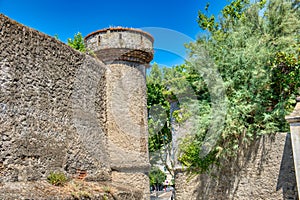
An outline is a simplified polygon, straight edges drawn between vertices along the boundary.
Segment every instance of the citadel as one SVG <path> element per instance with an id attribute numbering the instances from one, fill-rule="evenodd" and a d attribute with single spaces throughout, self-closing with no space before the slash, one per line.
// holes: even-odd
<path id="1" fill-rule="evenodd" d="M 153 38 L 150 34 L 137 29 L 117 27 L 104 29 L 91 33 L 85 37 L 86 46 L 92 54 L 84 54 L 49 36 L 25 26 L 0 14 L 0 131 L 0 199 L 126 199 L 131 200 L 150 199 L 149 172 L 150 168 L 148 146 L 146 81 L 145 83 L 146 69 L 153 58 Z M 177 169 L 175 176 L 176 200 L 221 199 L 298 199 L 290 133 L 278 133 L 273 138 L 263 137 L 240 158 L 239 163 L 232 163 L 221 171 L 208 175 L 198 175 L 190 179 L 183 170 Z M 53 172 L 61 172 L 71 179 L 78 181 L 66 188 L 51 185 L 45 180 Z"/>

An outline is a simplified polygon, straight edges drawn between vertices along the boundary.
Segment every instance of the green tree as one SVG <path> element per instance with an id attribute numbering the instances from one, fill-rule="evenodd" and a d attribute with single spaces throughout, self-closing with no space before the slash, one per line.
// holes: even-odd
<path id="1" fill-rule="evenodd" d="M 220 159 L 224 160 L 236 156 L 241 148 L 248 145 L 262 135 L 275 133 L 279 131 L 287 131 L 288 126 L 283 117 L 293 108 L 295 96 L 299 94 L 300 79 L 299 68 L 299 41 L 300 21 L 299 2 L 295 0 L 280 0 L 251 2 L 242 0 L 234 0 L 222 10 L 219 22 L 216 21 L 214 16 L 206 16 L 204 12 L 199 12 L 198 25 L 210 34 L 199 38 L 196 42 L 186 45 L 191 53 L 191 60 L 187 63 L 184 73 L 186 78 L 191 84 L 197 95 L 200 117 L 195 131 L 190 133 L 181 146 L 182 153 L 179 160 L 192 171 L 197 173 L 201 173 L 210 169 L 210 165 L 218 163 Z M 217 88 L 211 88 L 203 76 L 209 73 L 201 73 L 205 68 L 208 72 L 211 67 L 207 61 L 212 60 L 213 65 L 218 71 L 224 83 L 227 111 L 222 131 L 215 147 L 205 156 L 199 156 L 204 149 L 201 148 L 214 120 L 211 116 L 214 93 L 218 92 Z"/>
<path id="2" fill-rule="evenodd" d="M 175 66 L 170 68 L 164 67 L 160 67 L 156 64 L 154 64 L 151 69 L 150 73 L 147 74 L 147 90 L 148 96 L 147 100 L 148 108 L 148 116 L 149 144 L 150 160 L 151 164 L 161 164 L 168 170 L 171 175 L 174 175 L 174 160 L 170 159 L 174 155 L 172 139 L 172 119 L 178 122 L 184 121 L 188 116 L 189 112 L 182 112 L 179 110 L 171 110 L 171 105 L 177 105 L 180 99 L 182 109 L 185 109 L 188 102 L 184 101 L 187 96 L 186 89 L 189 84 L 184 76 L 184 65 L 180 66 Z"/>
<path id="3" fill-rule="evenodd" d="M 206 16 L 204 12 L 199 12 L 198 25 L 209 34 L 199 37 L 196 42 L 185 45 L 190 51 L 191 58 L 183 65 L 170 68 L 162 68 L 154 67 L 147 78 L 148 96 L 148 110 L 154 109 L 153 105 L 160 104 L 168 118 L 166 122 L 170 122 L 170 102 L 179 100 L 179 110 L 172 113 L 178 124 L 185 122 L 189 118 L 194 117 L 194 125 L 192 129 L 187 130 L 188 136 L 182 141 L 180 158 L 179 160 L 193 172 L 200 173 L 207 171 L 221 160 L 233 159 L 240 151 L 262 135 L 273 134 L 279 131 L 287 131 L 288 127 L 284 118 L 293 108 L 295 101 L 295 96 L 299 94 L 300 80 L 299 60 L 300 48 L 300 21 L 299 0 L 280 0 L 251 2 L 246 0 L 233 0 L 230 4 L 224 7 L 221 12 L 218 22 L 214 16 Z M 166 144 L 163 135 L 171 132 L 171 124 L 164 123 L 166 129 L 160 128 L 161 132 L 157 132 L 153 127 L 163 127 L 160 122 L 161 116 L 153 115 L 149 117 L 150 148 L 155 150 L 163 148 Z M 215 122 L 225 125 L 219 130 L 213 128 L 217 137 L 212 149 L 204 154 L 204 146 Z M 220 107 L 226 107 L 226 115 L 218 119 L 218 115 L 214 115 L 216 104 Z M 214 101 L 221 92 L 224 87 L 224 103 Z M 222 87 L 218 87 L 218 81 L 213 78 L 219 75 L 222 81 Z M 156 141 L 150 138 L 159 133 Z M 195 94 L 197 102 L 190 94 Z M 168 137 L 168 145 L 173 137 Z"/>
<path id="4" fill-rule="evenodd" d="M 68 39 L 67 44 L 71 47 L 82 52 L 86 52 L 85 44 L 84 43 L 84 39 L 81 33 L 79 32 L 76 34 L 75 34 L 73 39 L 69 38 Z"/>
<path id="5" fill-rule="evenodd" d="M 147 93 L 148 99 L 147 97 L 148 116 L 149 138 L 149 151 L 154 152 L 159 151 L 165 144 L 170 143 L 171 139 L 171 133 L 169 123 L 169 118 L 170 106 L 168 102 L 165 97 L 166 88 L 162 82 L 163 78 L 163 73 L 157 64 L 153 64 L 150 72 L 147 76 Z"/>
<path id="6" fill-rule="evenodd" d="M 196 108 L 198 117 L 193 130 L 189 130 L 189 136 L 182 141 L 180 161 L 192 171 L 200 174 L 210 169 L 211 165 L 218 164 L 222 160 L 234 157 L 241 148 L 248 145 L 262 135 L 275 133 L 279 131 L 286 131 L 288 127 L 283 117 L 293 108 L 295 96 L 299 94 L 300 79 L 299 60 L 299 40 L 300 20 L 299 6 L 296 0 L 276 0 L 251 2 L 247 0 L 234 0 L 223 8 L 218 21 L 214 16 L 208 16 L 203 12 L 199 11 L 198 20 L 199 27 L 205 30 L 210 34 L 201 37 L 195 42 L 187 45 L 192 58 L 184 65 L 160 69 L 156 65 L 152 70 L 147 78 L 148 96 L 148 110 L 155 109 L 154 105 L 159 104 L 164 108 L 162 114 L 168 116 L 166 121 L 170 122 L 170 101 L 175 101 L 182 97 L 187 97 L 179 103 L 180 109 L 174 113 L 178 123 L 181 123 L 196 113 L 186 108 L 187 104 Z M 224 126 L 217 141 L 217 145 L 205 156 L 200 156 L 205 139 L 215 119 L 212 115 L 213 101 L 220 88 L 211 86 L 205 77 L 211 73 L 210 59 L 222 79 L 225 90 L 227 112 L 224 121 Z M 149 116 L 150 150 L 156 150 L 162 148 L 165 144 L 162 136 L 169 134 L 171 129 L 170 124 L 160 122 L 153 116 Z M 189 92 L 188 87 L 192 88 L 197 100 L 193 102 Z M 160 132 L 156 131 L 154 127 L 160 127 Z M 173 138 L 168 137 L 169 144 Z M 157 132 L 156 139 L 152 139 Z M 157 119 L 162 119 L 158 115 Z"/>
<path id="7" fill-rule="evenodd" d="M 150 174 L 149 173 L 150 186 L 154 186 L 157 190 L 161 184 L 162 185 L 166 178 L 166 174 L 157 167 L 155 166 L 153 167 L 151 167 Z"/>

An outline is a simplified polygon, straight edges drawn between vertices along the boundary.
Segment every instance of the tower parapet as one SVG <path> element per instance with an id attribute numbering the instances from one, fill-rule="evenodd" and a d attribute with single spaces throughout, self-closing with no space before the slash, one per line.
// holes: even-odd
<path id="1" fill-rule="evenodd" d="M 141 30 L 137 29 L 118 27 L 109 28 L 96 31 L 90 34 L 85 37 L 86 46 L 95 53 L 98 58 L 106 64 L 115 61 L 125 61 L 134 62 L 142 64 L 148 64 L 153 58 L 153 37 L 149 34 Z"/>

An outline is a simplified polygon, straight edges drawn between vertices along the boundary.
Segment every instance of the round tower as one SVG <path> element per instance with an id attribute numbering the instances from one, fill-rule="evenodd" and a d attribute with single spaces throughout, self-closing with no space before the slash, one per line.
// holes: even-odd
<path id="1" fill-rule="evenodd" d="M 113 28 L 109 28 L 97 31 L 90 34 L 85 37 L 86 48 L 94 52 L 97 57 L 106 64 L 107 68 L 106 78 L 107 112 L 107 123 L 106 121 L 108 144 L 108 149 L 112 171 L 112 181 L 121 183 L 142 189 L 145 193 L 145 199 L 149 199 L 149 185 L 148 174 L 150 167 L 148 149 L 147 107 L 145 73 L 150 61 L 153 59 L 153 37 L 149 34 L 137 29 L 117 27 Z"/>
<path id="2" fill-rule="evenodd" d="M 153 38 L 150 34 L 145 32 L 138 29 L 127 28 L 119 27 L 110 28 L 99 30 L 95 32 L 91 33 L 85 37 L 85 41 L 87 48 L 93 51 L 101 61 L 107 64 L 108 63 L 119 61 L 126 61 L 134 63 L 143 64 L 147 65 L 153 58 Z"/>

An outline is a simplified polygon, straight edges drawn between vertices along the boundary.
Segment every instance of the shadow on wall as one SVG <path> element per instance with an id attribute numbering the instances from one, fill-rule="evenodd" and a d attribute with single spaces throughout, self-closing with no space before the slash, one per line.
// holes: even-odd
<path id="1" fill-rule="evenodd" d="M 209 175 L 203 174 L 193 179 L 187 184 L 194 185 L 194 188 L 188 192 L 193 193 L 187 198 L 200 200 L 217 199 L 223 200 L 234 199 L 266 199 L 270 200 L 285 199 L 294 200 L 298 199 L 297 194 L 296 180 L 295 176 L 291 142 L 290 134 L 280 133 L 270 136 L 265 136 L 249 145 L 241 148 L 236 159 L 228 161 L 222 163 L 219 168 L 215 170 Z"/>
<path id="2" fill-rule="evenodd" d="M 260 145 L 260 141 L 256 141 L 251 144 L 252 145 L 241 147 L 237 157 L 226 161 L 222 161 L 220 167 L 215 169 L 213 173 L 209 175 L 203 174 L 198 178 L 200 183 L 197 191 L 197 195 L 196 199 L 202 200 L 209 199 L 234 199 L 238 190 L 242 180 L 241 176 L 243 169 L 247 168 L 249 163 L 253 162 L 257 158 Z M 262 148 L 263 154 L 267 153 L 264 148 Z M 257 168 L 260 172 L 261 166 L 259 164 Z"/>
<path id="3" fill-rule="evenodd" d="M 294 165 L 293 155 L 292 148 L 291 138 L 290 134 L 286 134 L 286 141 L 284 147 L 283 155 L 282 156 L 280 169 L 278 178 L 277 182 L 276 191 L 282 189 L 283 193 L 283 199 L 293 199 L 298 200 L 298 198 L 296 180 Z"/>

